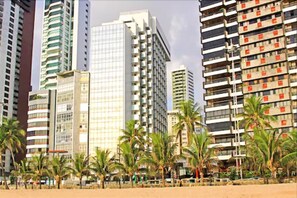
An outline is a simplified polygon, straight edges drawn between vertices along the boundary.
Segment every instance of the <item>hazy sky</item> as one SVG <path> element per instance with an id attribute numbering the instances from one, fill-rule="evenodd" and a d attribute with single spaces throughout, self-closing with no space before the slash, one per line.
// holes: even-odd
<path id="1" fill-rule="evenodd" d="M 111 0 L 107 1 L 95 0 L 90 0 L 91 4 L 91 27 L 100 25 L 105 22 L 109 22 L 118 19 L 120 12 L 144 9 L 148 9 L 154 17 L 156 16 L 169 42 L 171 50 L 171 61 L 167 65 L 167 73 L 168 79 L 167 83 L 168 109 L 172 109 L 171 78 L 171 71 L 183 64 L 188 66 L 193 71 L 195 80 L 195 99 L 199 104 L 203 104 L 203 93 L 202 84 L 203 80 L 202 75 L 202 71 L 200 45 L 200 36 L 198 12 L 198 1 L 194 0 L 172 1 L 155 1 L 151 0 L 143 1 L 136 0 L 132 1 L 115 1 Z M 33 65 L 32 82 L 33 90 L 37 90 L 39 86 L 40 56 L 41 52 L 42 22 L 44 0 L 37 0 L 36 11 L 33 60 L 34 59 Z"/>

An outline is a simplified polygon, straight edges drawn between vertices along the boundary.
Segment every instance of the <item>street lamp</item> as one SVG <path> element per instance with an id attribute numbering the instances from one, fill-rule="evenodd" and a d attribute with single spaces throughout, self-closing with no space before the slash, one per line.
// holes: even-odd
<path id="1" fill-rule="evenodd" d="M 237 92 L 236 81 L 236 79 L 234 61 L 233 56 L 234 58 L 234 52 L 236 52 L 240 50 L 240 49 L 239 45 L 233 45 L 232 39 L 231 38 L 230 43 L 231 44 L 228 48 L 228 52 L 231 53 L 232 58 L 231 63 L 232 74 L 233 88 L 233 102 L 234 108 L 233 115 L 235 119 L 234 121 L 235 125 L 235 132 L 236 130 L 235 136 L 235 140 L 236 144 L 235 149 L 236 154 L 235 157 L 236 161 L 236 165 L 237 173 L 240 177 L 242 180 L 242 170 L 241 166 L 242 162 L 241 157 L 240 138 L 239 125 L 237 117 L 239 113 L 238 110 L 238 104 L 236 92 Z"/>

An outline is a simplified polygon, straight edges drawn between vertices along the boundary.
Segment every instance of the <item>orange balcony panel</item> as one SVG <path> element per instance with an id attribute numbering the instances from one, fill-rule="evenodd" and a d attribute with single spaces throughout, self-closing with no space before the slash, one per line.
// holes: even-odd
<path id="1" fill-rule="evenodd" d="M 276 11 L 276 7 L 274 6 L 272 7 L 271 8 L 271 12 L 275 12 Z"/>
<path id="2" fill-rule="evenodd" d="M 279 48 L 280 46 L 279 42 L 275 43 L 274 46 L 275 48 Z"/>
<path id="3" fill-rule="evenodd" d="M 280 93 L 279 95 L 279 99 L 284 99 L 284 93 Z"/>
<path id="4" fill-rule="evenodd" d="M 248 91 L 252 91 L 253 90 L 252 86 L 248 86 Z"/>
<path id="5" fill-rule="evenodd" d="M 281 73 L 282 72 L 282 68 L 277 68 L 277 73 Z"/>
<path id="6" fill-rule="evenodd" d="M 263 101 L 267 102 L 268 100 L 268 96 L 263 96 Z"/>
<path id="7" fill-rule="evenodd" d="M 281 120 L 281 125 L 283 126 L 287 125 L 287 120 Z"/>
<path id="8" fill-rule="evenodd" d="M 280 60 L 280 55 L 276 55 L 275 58 L 276 60 Z"/>
<path id="9" fill-rule="evenodd" d="M 265 64 L 266 63 L 266 59 L 265 58 L 261 58 L 260 60 L 261 64 Z"/>
<path id="10" fill-rule="evenodd" d="M 282 139 L 283 137 L 284 139 L 288 137 L 288 134 L 287 133 L 283 133 L 282 135 Z"/>
<path id="11" fill-rule="evenodd" d="M 260 27 L 258 28 L 262 27 L 262 22 L 258 22 L 257 25 L 257 27 Z"/>
<path id="12" fill-rule="evenodd" d="M 245 31 L 247 31 L 248 30 L 248 26 L 244 26 L 243 29 Z"/>
<path id="13" fill-rule="evenodd" d="M 242 14 L 242 18 L 244 21 L 247 17 L 245 13 L 243 16 Z"/>
<path id="14" fill-rule="evenodd" d="M 250 50 L 248 49 L 246 49 L 245 52 L 245 54 L 250 54 Z"/>
<path id="15" fill-rule="evenodd" d="M 273 24 L 277 23 L 277 19 L 275 18 L 273 18 L 272 21 Z"/>
<path id="16" fill-rule="evenodd" d="M 260 0 L 255 0 L 255 3 L 256 5 L 260 3 Z"/>
<path id="17" fill-rule="evenodd" d="M 266 71 L 262 71 L 261 74 L 262 76 L 266 76 Z"/>
<path id="18" fill-rule="evenodd" d="M 243 10 L 246 6 L 246 4 L 244 3 L 243 4 L 242 2 L 241 7 Z"/>
<path id="19" fill-rule="evenodd" d="M 267 87 L 267 83 L 264 83 L 262 86 L 263 89 L 266 89 Z"/>
<path id="20" fill-rule="evenodd" d="M 248 62 L 247 60 L 246 65 L 246 67 L 249 67 L 251 65 L 249 60 Z"/>
<path id="21" fill-rule="evenodd" d="M 280 112 L 285 112 L 285 107 L 280 107 Z"/>
<path id="22" fill-rule="evenodd" d="M 277 36 L 278 34 L 278 30 L 274 30 L 273 33 L 274 36 Z"/>
<path id="23" fill-rule="evenodd" d="M 264 51 L 265 50 L 264 46 L 260 46 L 259 49 L 260 47 L 260 51 Z"/>
<path id="24" fill-rule="evenodd" d="M 279 81 L 278 82 L 278 86 L 282 86 L 283 85 L 283 81 L 281 80 Z"/>
<path id="25" fill-rule="evenodd" d="M 258 39 L 261 40 L 259 39 L 263 39 L 263 34 L 262 33 L 258 35 Z"/>
<path id="26" fill-rule="evenodd" d="M 269 114 L 269 108 L 267 111 L 266 109 L 264 113 L 266 114 Z"/>
<path id="27" fill-rule="evenodd" d="M 247 38 L 244 38 L 244 42 L 246 43 L 249 42 L 249 38 L 245 37 Z"/>
<path id="28" fill-rule="evenodd" d="M 256 13 L 257 16 L 260 16 L 261 15 L 261 11 L 259 9 Z"/>
<path id="29" fill-rule="evenodd" d="M 247 79 L 250 79 L 252 76 L 250 72 L 248 75 L 247 73 Z"/>

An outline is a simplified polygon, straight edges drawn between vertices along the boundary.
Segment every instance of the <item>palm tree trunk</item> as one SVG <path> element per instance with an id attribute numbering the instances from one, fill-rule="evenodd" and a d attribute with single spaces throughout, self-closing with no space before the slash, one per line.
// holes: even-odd
<path id="1" fill-rule="evenodd" d="M 41 189 L 41 175 L 39 178 L 39 189 Z"/>
<path id="2" fill-rule="evenodd" d="M 24 181 L 25 189 L 27 189 L 27 181 Z"/>
<path id="3" fill-rule="evenodd" d="M 100 176 L 100 181 L 101 189 L 104 189 L 104 176 L 102 176 L 101 178 Z"/>
<path id="4" fill-rule="evenodd" d="M 162 182 L 164 188 L 165 186 L 165 181 L 164 168 L 162 168 L 162 173 L 161 171 L 162 177 Z"/>
<path id="5" fill-rule="evenodd" d="M 80 184 L 80 189 L 82 189 L 82 177 L 79 178 Z"/>
<path id="6" fill-rule="evenodd" d="M 60 179 L 57 183 L 58 189 L 60 189 Z"/>
<path id="7" fill-rule="evenodd" d="M 16 181 L 16 189 L 18 189 L 18 177 L 16 175 L 15 179 L 16 177 L 15 183 Z"/>
<path id="8" fill-rule="evenodd" d="M 133 186 L 132 175 L 129 176 L 130 180 L 131 186 L 133 189 Z"/>
<path id="9" fill-rule="evenodd" d="M 199 172 L 197 167 L 196 169 L 195 172 L 196 170 L 195 176 L 196 174 L 196 181 L 198 184 L 199 180 Z"/>
<path id="10" fill-rule="evenodd" d="M 17 171 L 17 167 L 15 161 L 14 155 L 12 149 L 10 148 L 8 148 L 9 152 L 10 152 L 11 156 L 13 162 L 14 170 Z M 17 179 L 17 175 L 16 178 L 16 189 L 18 189 Z"/>
<path id="11" fill-rule="evenodd" d="M 200 172 L 200 177 L 201 183 L 203 186 L 204 180 L 204 175 L 202 169 Z"/>

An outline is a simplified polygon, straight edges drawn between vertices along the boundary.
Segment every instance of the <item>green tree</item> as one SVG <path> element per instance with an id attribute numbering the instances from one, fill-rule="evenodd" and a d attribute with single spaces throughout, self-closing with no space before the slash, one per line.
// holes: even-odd
<path id="1" fill-rule="evenodd" d="M 5 189 L 9 189 L 8 185 L 7 184 L 7 179 L 5 173 L 5 167 L 3 166 L 2 155 L 5 151 L 6 149 L 6 145 L 4 143 L 6 138 L 6 134 L 3 128 L 1 126 L 0 128 L 0 164 L 2 172 L 2 175 L 4 179 Z"/>
<path id="2" fill-rule="evenodd" d="M 187 132 L 188 144 L 190 144 L 191 136 L 194 131 L 196 125 L 200 125 L 201 127 L 201 123 L 202 119 L 200 113 L 200 108 L 197 103 L 194 104 L 193 102 L 189 101 L 185 101 L 181 103 L 181 105 L 180 109 L 177 114 L 177 118 L 178 122 L 173 126 L 173 129 L 176 135 L 176 139 L 177 137 L 179 139 L 180 151 L 182 151 L 182 138 L 181 138 L 183 129 L 184 130 L 185 128 Z"/>
<path id="3" fill-rule="evenodd" d="M 289 168 L 295 166 L 295 169 L 297 169 L 297 131 L 296 129 L 288 133 L 288 136 L 285 138 L 284 139 L 282 146 L 283 152 L 283 156 L 281 159 L 281 161 L 282 165 L 286 166 L 287 170 L 288 168 L 288 174 L 289 172 Z M 289 176 L 289 174 L 287 175 Z"/>
<path id="4" fill-rule="evenodd" d="M 273 178 L 276 178 L 276 171 L 280 157 L 280 150 L 282 142 L 281 133 L 279 133 L 275 130 L 266 131 L 257 129 L 256 131 L 255 129 L 253 134 L 247 133 L 244 135 L 248 148 L 252 148 L 250 152 L 252 151 L 258 153 L 259 158 L 261 159 L 257 159 L 262 161 L 262 168 L 265 169 L 261 171 L 264 172 L 264 173 L 268 171 L 272 173 Z"/>
<path id="5" fill-rule="evenodd" d="M 60 185 L 62 180 L 65 178 L 67 178 L 70 174 L 69 162 L 71 162 L 64 156 L 66 155 L 62 155 L 60 156 L 55 156 L 51 159 L 49 163 L 50 167 L 49 166 L 48 174 L 52 176 L 55 180 L 57 185 L 57 188 L 60 189 Z"/>
<path id="6" fill-rule="evenodd" d="M 196 170 L 196 179 L 198 182 L 198 172 L 199 172 L 201 180 L 202 184 L 203 182 L 204 175 L 203 173 L 203 169 L 207 167 L 209 167 L 217 162 L 217 158 L 216 160 L 215 155 L 216 148 L 212 147 L 210 147 L 211 142 L 212 143 L 211 137 L 206 131 L 198 134 L 193 134 L 192 139 L 190 146 L 186 147 L 183 149 L 188 158 L 190 164 L 193 170 Z"/>
<path id="7" fill-rule="evenodd" d="M 25 189 L 27 189 L 27 185 L 28 181 L 32 178 L 32 172 L 30 168 L 30 161 L 27 161 L 27 158 L 26 158 L 20 162 L 18 170 L 22 180 L 24 181 Z"/>
<path id="8" fill-rule="evenodd" d="M 137 121 L 133 120 L 131 120 L 126 123 L 126 128 L 124 131 L 122 128 L 122 132 L 123 134 L 124 135 L 120 136 L 119 141 L 122 143 L 129 143 L 131 147 L 135 144 L 139 145 L 142 149 L 144 147 L 145 141 L 144 139 L 145 135 L 146 135 L 144 129 L 143 131 L 143 127 L 138 124 Z"/>
<path id="9" fill-rule="evenodd" d="M 112 167 L 114 162 L 113 160 L 114 158 L 115 157 L 111 156 L 111 152 L 109 150 L 105 150 L 97 149 L 95 155 L 96 156 L 93 156 L 91 161 L 90 168 L 95 174 L 98 180 L 100 180 L 100 184 L 102 189 L 104 189 L 105 179 L 106 175 L 110 173 L 112 171 Z"/>
<path id="10" fill-rule="evenodd" d="M 265 104 L 262 104 L 262 99 L 254 95 L 246 99 L 244 105 L 243 109 L 243 113 L 239 115 L 244 118 L 241 122 L 241 123 L 244 127 L 246 131 L 251 128 L 263 130 L 263 129 L 268 128 L 272 129 L 271 125 L 271 121 L 272 122 L 276 121 L 276 117 L 267 114 L 267 111 L 269 111 L 270 106 Z"/>
<path id="11" fill-rule="evenodd" d="M 131 185 L 133 188 L 133 183 L 132 178 L 135 173 L 138 172 L 140 166 L 140 162 L 139 160 L 142 152 L 139 149 L 135 144 L 132 144 L 132 148 L 131 145 L 129 143 L 125 142 L 120 145 L 121 155 L 121 162 L 115 162 L 114 167 L 116 169 L 123 172 L 129 176 Z"/>
<path id="12" fill-rule="evenodd" d="M 72 165 L 71 172 L 75 177 L 79 178 L 80 185 L 80 189 L 82 189 L 82 180 L 83 176 L 84 176 L 88 175 L 89 171 L 89 164 L 88 166 L 89 161 L 89 157 L 84 154 L 85 153 L 81 153 L 79 154 L 75 154 L 74 159 L 72 159 Z"/>
<path id="13" fill-rule="evenodd" d="M 162 183 L 164 187 L 165 185 L 165 175 L 167 171 L 167 170 L 171 169 L 172 170 L 174 166 L 174 164 L 178 158 L 179 156 L 175 154 L 175 151 L 177 147 L 177 145 L 173 140 L 173 136 L 168 136 L 168 134 L 166 133 L 153 133 L 152 135 L 151 133 L 152 145 L 152 151 L 149 155 L 145 157 L 140 160 L 140 163 L 144 163 L 150 166 L 153 166 L 155 170 L 157 170 L 161 173 Z"/>
<path id="14" fill-rule="evenodd" d="M 33 156 L 31 161 L 30 166 L 31 169 L 33 174 L 33 178 L 37 179 L 39 182 L 39 187 L 41 190 L 41 181 L 42 177 L 47 175 L 48 165 L 48 157 L 44 154 L 46 153 L 40 153 L 39 155 L 35 155 Z"/>

